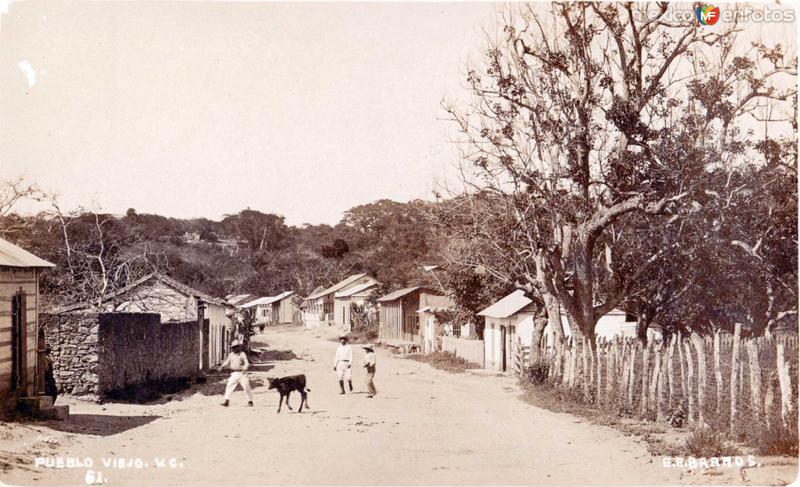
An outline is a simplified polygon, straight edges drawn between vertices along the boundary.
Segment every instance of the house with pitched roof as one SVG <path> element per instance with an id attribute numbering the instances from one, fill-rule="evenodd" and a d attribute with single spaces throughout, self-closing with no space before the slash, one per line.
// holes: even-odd
<path id="1" fill-rule="evenodd" d="M 515 365 L 514 358 L 514 347 L 531 347 L 534 317 L 538 311 L 539 305 L 525 295 L 524 290 L 517 290 L 477 313 L 485 318 L 484 337 L 484 365 L 486 369 L 501 371 L 513 369 Z"/>
<path id="2" fill-rule="evenodd" d="M 352 317 L 351 313 L 354 306 L 364 306 L 368 304 L 368 300 L 376 291 L 379 283 L 373 280 L 339 291 L 334 294 L 334 322 L 348 332 L 352 327 Z"/>
<path id="3" fill-rule="evenodd" d="M 417 286 L 397 290 L 382 297 L 378 298 L 379 310 L 379 340 L 389 343 L 395 341 L 412 343 L 418 346 L 422 346 L 422 339 L 420 335 L 420 322 L 418 310 L 427 306 L 428 296 L 440 296 L 436 290 L 422 286 Z"/>
<path id="4" fill-rule="evenodd" d="M 101 309 L 108 312 L 159 313 L 162 323 L 191 321 L 198 319 L 198 309 L 202 307 L 203 316 L 208 322 L 208 339 L 203 341 L 207 346 L 208 358 L 203 365 L 215 365 L 221 363 L 229 350 L 229 344 L 233 337 L 234 327 L 230 317 L 234 308 L 222 300 L 202 292 L 160 273 L 155 272 L 109 294 L 104 297 Z M 78 303 L 57 310 L 56 313 L 88 311 L 92 308 L 88 303 Z"/>
<path id="5" fill-rule="evenodd" d="M 275 296 L 257 298 L 239 305 L 237 307 L 245 309 L 254 309 L 255 315 L 255 324 L 260 326 L 299 323 L 298 308 L 295 297 L 295 291 L 286 291 Z"/>
<path id="6" fill-rule="evenodd" d="M 374 278 L 364 273 L 350 276 L 323 290 L 316 291 L 306 298 L 305 307 L 303 311 L 303 318 L 304 326 L 308 328 L 314 328 L 324 325 L 330 325 L 335 323 L 335 294 L 342 291 L 370 282 L 378 282 Z"/>

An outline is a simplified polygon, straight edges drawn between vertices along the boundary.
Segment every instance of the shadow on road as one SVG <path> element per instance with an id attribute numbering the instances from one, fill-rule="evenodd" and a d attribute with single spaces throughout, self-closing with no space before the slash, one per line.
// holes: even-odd
<path id="1" fill-rule="evenodd" d="M 109 436 L 124 432 L 141 426 L 147 424 L 160 418 L 161 416 L 152 415 L 148 416 L 119 416 L 92 414 L 71 414 L 68 420 L 62 421 L 48 421 L 48 427 L 52 429 L 69 433 L 76 433 L 100 436 Z"/>

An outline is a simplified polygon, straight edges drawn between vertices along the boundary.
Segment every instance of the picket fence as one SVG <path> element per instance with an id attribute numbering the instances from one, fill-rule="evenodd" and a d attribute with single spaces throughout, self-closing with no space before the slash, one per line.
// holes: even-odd
<path id="1" fill-rule="evenodd" d="M 796 430 L 798 373 L 798 335 L 794 334 L 741 339 L 741 327 L 737 324 L 734 335 L 718 333 L 711 337 L 673 335 L 668 341 L 652 340 L 645 347 L 636 339 L 599 340 L 594 350 L 582 339 L 561 342 L 549 349 L 541 349 L 541 359 L 546 366 L 546 380 L 557 387 L 570 390 L 581 399 L 622 415 L 661 421 L 695 424 L 709 424 L 717 428 L 725 428 L 735 436 L 751 425 L 777 426 L 779 421 L 785 427 Z M 522 375 L 532 365 L 527 354 L 517 358 L 527 365 L 518 369 Z"/>

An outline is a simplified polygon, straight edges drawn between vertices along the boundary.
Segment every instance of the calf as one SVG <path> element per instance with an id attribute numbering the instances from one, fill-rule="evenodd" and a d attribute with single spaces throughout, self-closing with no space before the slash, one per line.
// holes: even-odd
<path id="1" fill-rule="evenodd" d="M 289 399 L 291 391 L 298 391 L 301 395 L 301 401 L 298 412 L 302 412 L 304 403 L 306 408 L 310 409 L 308 404 L 307 393 L 311 390 L 306 388 L 306 378 L 304 374 L 299 375 L 289 376 L 281 378 L 268 378 L 269 384 L 268 389 L 277 389 L 280 394 L 278 413 L 280 413 L 284 397 L 286 397 L 286 404 L 289 409 L 293 410 L 289 404 Z"/>

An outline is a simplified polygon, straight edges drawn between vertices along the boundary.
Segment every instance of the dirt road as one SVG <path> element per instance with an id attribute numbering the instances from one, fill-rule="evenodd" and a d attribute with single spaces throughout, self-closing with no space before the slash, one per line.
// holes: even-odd
<path id="1" fill-rule="evenodd" d="M 11 465 L 0 477 L 7 483 L 30 485 L 83 485 L 100 477 L 108 485 L 421 484 L 525 484 L 551 485 L 646 484 L 681 483 L 681 472 L 661 466 L 660 460 L 649 455 L 643 445 L 610 428 L 594 425 L 572 416 L 548 412 L 521 402 L 514 378 L 452 374 L 378 350 L 377 397 L 371 400 L 364 396 L 363 369 L 355 368 L 356 393 L 340 396 L 331 362 L 336 343 L 330 340 L 334 330 L 306 331 L 296 330 L 269 331 L 255 338 L 254 347 L 267 347 L 275 360 L 258 365 L 252 375 L 255 379 L 297 373 L 307 374 L 311 410 L 300 414 L 285 409 L 277 415 L 278 394 L 261 386 L 255 388 L 255 408 L 248 408 L 242 391 L 234 393 L 231 408 L 220 407 L 223 378 L 169 401 L 145 405 L 72 403 L 72 418 L 67 422 L 38 423 L 23 430 L 0 430 L 0 447 Z M 93 468 L 36 468 L 35 456 L 91 459 Z M 125 468 L 103 465 L 113 459 L 130 462 Z M 364 351 L 354 349 L 356 361 L 360 362 Z M 292 397 L 295 412 L 300 397 Z"/>

